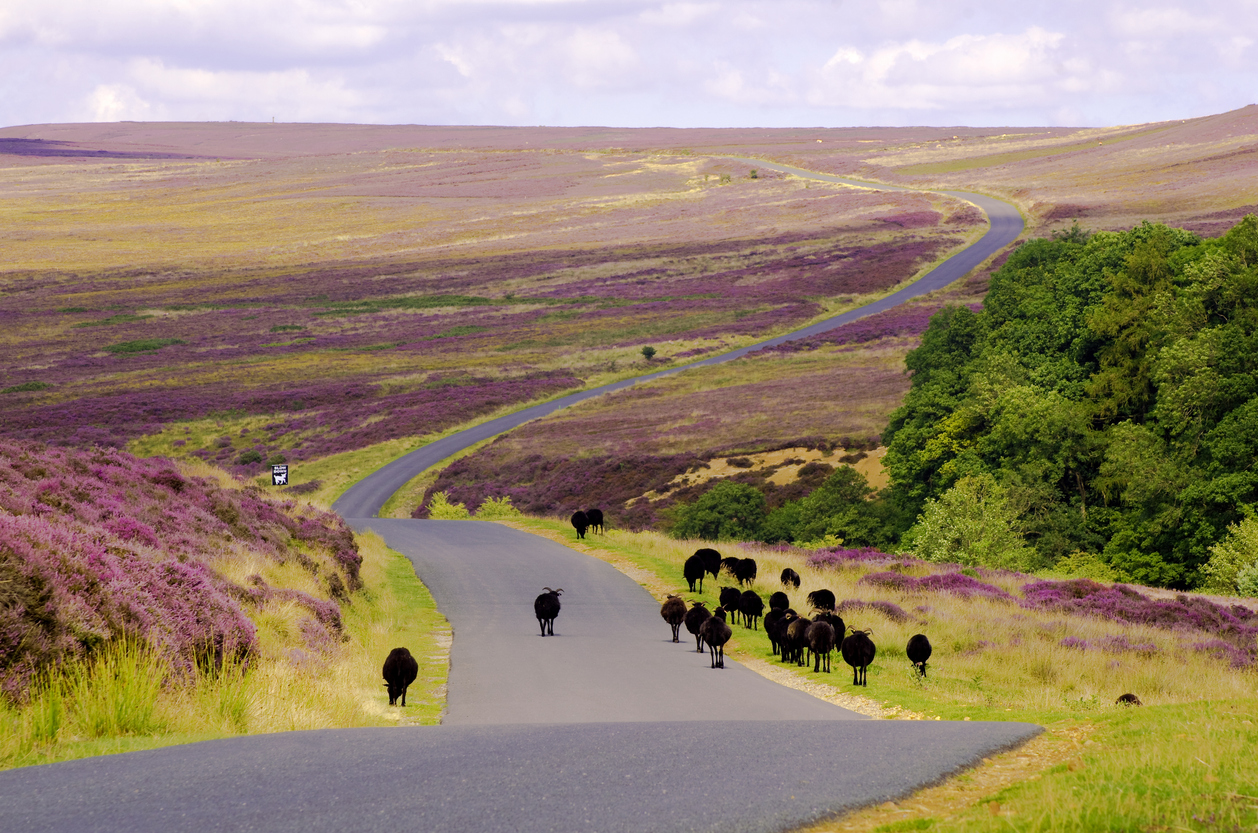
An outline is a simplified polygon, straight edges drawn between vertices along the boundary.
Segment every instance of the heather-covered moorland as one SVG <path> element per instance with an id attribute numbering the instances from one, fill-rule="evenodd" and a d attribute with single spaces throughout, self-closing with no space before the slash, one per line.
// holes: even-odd
<path id="1" fill-rule="evenodd" d="M 487 495 L 505 495 L 530 512 L 561 513 L 585 505 L 609 506 L 612 518 L 630 528 L 656 526 L 711 540 L 748 539 L 804 543 L 829 540 L 915 553 L 930 560 L 1033 571 L 1054 570 L 1158 586 L 1250 595 L 1258 591 L 1253 439 L 1256 225 L 1251 215 L 1216 239 L 1150 223 L 1125 232 L 1072 231 L 1021 245 L 993 275 L 982 305 L 927 301 L 879 315 L 819 339 L 749 356 L 717 371 L 691 372 L 643 390 L 628 391 L 523 429 L 449 466 L 430 487 L 472 507 Z M 777 482 L 774 466 L 753 465 L 750 455 L 776 448 L 827 452 L 796 469 L 796 482 Z M 847 465 L 883 441 L 888 488 L 877 492 Z M 814 403 L 830 396 L 847 405 L 843 420 L 827 420 Z M 718 454 L 727 465 L 746 457 L 745 471 L 709 471 Z M 915 328 L 934 308 L 919 345 L 910 350 Z M 806 461 L 788 455 L 775 463 L 777 469 Z M 897 375 L 900 350 L 911 375 Z M 866 332 L 875 340 L 851 349 Z"/>
<path id="2" fill-rule="evenodd" d="M 447 149 L 441 131 L 408 133 L 419 146 L 362 144 L 361 152 L 257 149 L 255 159 L 209 159 L 219 128 L 206 126 L 208 146 L 158 151 L 132 146 L 86 164 L 37 139 L 0 177 L 9 213 L 0 315 L 5 321 L 0 434 L 74 445 L 127 445 L 139 452 L 199 458 L 247 475 L 272 462 L 300 462 L 435 433 L 498 411 L 639 371 L 643 345 L 658 349 L 654 364 L 716 351 L 789 329 L 884 293 L 981 231 L 974 207 L 943 197 L 806 183 L 725 160 L 678 153 Z"/>
<path id="3" fill-rule="evenodd" d="M 896 719 L 1025 720 L 1045 726 L 1045 735 L 940 787 L 810 828 L 815 831 L 870 830 L 991 830 L 1067 831 L 1172 829 L 1244 830 L 1258 823 L 1252 787 L 1258 772 L 1251 750 L 1257 739 L 1255 687 L 1258 677 L 1258 611 L 1231 600 L 1076 578 L 1039 578 L 1019 572 L 926 561 L 867 548 L 828 547 L 814 550 L 733 542 L 717 545 L 724 556 L 756 558 L 760 570 L 754 588 L 762 597 L 785 588 L 795 610 L 808 617 L 807 594 L 820 588 L 834 591 L 845 624 L 870 631 L 878 649 L 864 688 L 851 685 L 851 670 L 836 655 L 833 674 L 781 663 L 763 632 L 736 625 L 726 652 L 763 674 L 873 716 Z M 703 593 L 688 593 L 681 565 L 705 541 L 679 540 L 650 532 L 610 531 L 576 543 L 562 523 L 523 519 L 512 524 L 553 536 L 631 572 L 659 598 L 673 592 L 717 606 L 719 586 L 736 584 L 730 575 L 705 582 Z M 934 648 L 923 679 L 911 668 L 904 646 L 915 633 L 927 634 Z M 801 587 L 783 588 L 776 579 L 785 566 L 800 573 Z M 1136 693 L 1144 706 L 1115 705 L 1119 694 Z"/>
<path id="4" fill-rule="evenodd" d="M 184 469 L 160 458 L 141 459 L 113 449 L 76 450 L 0 440 L 0 720 L 6 728 L 0 763 L 11 764 L 128 748 L 144 741 L 99 741 L 131 736 L 187 738 L 250 731 L 388 723 L 378 664 L 396 639 L 409 638 L 426 671 L 414 699 L 421 704 L 444 676 L 444 654 L 432 641 L 440 629 L 435 611 L 404 559 L 388 554 L 378 540 L 368 541 L 366 561 L 354 535 L 339 517 L 305 504 L 267 500 L 257 490 L 220 482 L 221 473 Z M 434 698 L 410 717 L 434 720 L 442 705 Z"/>

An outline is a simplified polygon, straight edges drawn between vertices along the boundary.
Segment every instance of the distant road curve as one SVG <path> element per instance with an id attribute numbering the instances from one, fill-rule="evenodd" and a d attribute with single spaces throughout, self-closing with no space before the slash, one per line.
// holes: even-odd
<path id="1" fill-rule="evenodd" d="M 760 349 L 820 334 L 899 305 L 913 298 L 939 289 L 962 277 L 1015 240 L 1023 232 L 1024 224 L 1018 209 L 1009 203 L 989 196 L 959 191 L 934 192 L 972 203 L 986 214 L 990 228 L 980 240 L 949 258 L 915 282 L 884 298 L 787 334 L 722 354 L 675 367 L 585 390 L 492 420 L 436 441 L 396 459 L 353 485 L 332 506 L 343 518 L 375 518 L 388 499 L 414 477 L 445 459 L 475 444 L 584 400 L 693 368 L 721 364 L 741 357 Z M 736 158 L 742 162 L 808 179 L 876 190 L 912 191 L 917 189 L 864 182 L 755 159 Z"/>

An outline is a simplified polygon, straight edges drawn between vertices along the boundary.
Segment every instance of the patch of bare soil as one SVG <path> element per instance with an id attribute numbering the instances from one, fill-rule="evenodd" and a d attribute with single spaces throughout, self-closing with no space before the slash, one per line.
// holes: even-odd
<path id="1" fill-rule="evenodd" d="M 742 473 L 767 473 L 767 481 L 780 486 L 789 485 L 799 478 L 800 469 L 811 463 L 825 463 L 831 465 L 849 464 L 864 476 L 871 487 L 878 491 L 889 484 L 889 477 L 883 469 L 882 461 L 887 448 L 881 447 L 868 451 L 837 449 L 829 451 L 819 449 L 795 447 L 766 452 L 714 458 L 709 461 L 706 468 L 678 475 L 661 490 L 647 493 L 642 499 L 653 501 L 663 499 L 676 489 L 702 484 L 715 479 L 732 477 Z"/>

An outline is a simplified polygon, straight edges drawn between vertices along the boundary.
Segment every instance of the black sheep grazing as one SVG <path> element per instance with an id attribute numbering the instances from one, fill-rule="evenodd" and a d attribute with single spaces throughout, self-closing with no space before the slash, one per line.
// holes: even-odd
<path id="1" fill-rule="evenodd" d="M 1142 703 L 1138 696 L 1132 693 L 1126 693 L 1117 697 L 1116 704 L 1128 706 L 1142 706 Z"/>
<path id="2" fill-rule="evenodd" d="M 571 516 L 571 523 L 577 533 L 578 539 L 583 539 L 589 526 L 588 518 L 584 512 L 579 510 Z"/>
<path id="3" fill-rule="evenodd" d="M 932 652 L 932 647 L 927 637 L 923 634 L 916 634 L 910 638 L 906 649 L 906 653 L 910 661 L 919 672 L 922 677 L 926 677 L 926 664 Z"/>
<path id="4" fill-rule="evenodd" d="M 604 518 L 602 510 L 595 508 L 585 510 L 585 515 L 589 526 L 592 531 L 600 533 L 605 532 L 604 525 Z"/>
<path id="5" fill-rule="evenodd" d="M 723 560 L 719 552 L 714 549 L 708 548 L 700 548 L 693 554 L 701 559 L 705 569 L 713 578 L 717 578 Z"/>
<path id="6" fill-rule="evenodd" d="M 836 599 L 834 593 L 827 589 L 821 589 L 809 593 L 806 598 L 809 605 L 816 610 L 827 610 L 834 611 L 836 604 Z"/>
<path id="7" fill-rule="evenodd" d="M 841 653 L 846 663 L 853 667 L 854 676 L 853 685 L 862 685 L 867 687 L 866 672 L 868 665 L 872 663 L 876 653 L 876 648 L 870 637 L 871 631 L 853 629 L 851 635 L 844 639 L 841 645 Z"/>
<path id="8" fill-rule="evenodd" d="M 784 568 L 781 573 L 780 579 L 782 586 L 792 586 L 797 589 L 799 588 L 801 581 L 800 577 L 796 571 L 790 568 Z"/>
<path id="9" fill-rule="evenodd" d="M 834 627 L 829 623 L 820 619 L 810 624 L 805 633 L 805 638 L 814 658 L 815 663 L 814 672 L 819 674 L 824 660 L 824 669 L 827 674 L 831 671 L 830 655 L 834 648 L 836 636 Z"/>
<path id="10" fill-rule="evenodd" d="M 684 620 L 686 627 L 690 634 L 694 635 L 696 639 L 696 649 L 698 653 L 703 651 L 700 629 L 704 621 L 711 617 L 712 614 L 707 610 L 704 603 L 700 601 L 695 601 L 693 605 L 686 613 Z"/>
<path id="11" fill-rule="evenodd" d="M 389 697 L 389 706 L 395 705 L 400 696 L 402 708 L 406 705 L 405 698 L 408 687 L 416 679 L 418 672 L 418 664 L 406 647 L 399 647 L 392 650 L 387 657 L 383 665 L 382 672 Z"/>
<path id="12" fill-rule="evenodd" d="M 793 662 L 800 667 L 806 664 L 806 651 L 808 647 L 806 636 L 808 627 L 812 624 L 811 620 L 805 617 L 798 617 L 791 621 L 788 626 L 784 643 L 782 657 L 784 662 Z"/>
<path id="13" fill-rule="evenodd" d="M 740 584 L 745 585 L 750 585 L 754 584 L 757 574 L 757 564 L 755 560 L 751 558 L 744 558 L 739 560 L 734 573 Z"/>
<path id="14" fill-rule="evenodd" d="M 745 625 L 757 630 L 757 620 L 763 615 L 764 607 L 763 599 L 754 591 L 748 590 L 742 593 L 739 603 L 739 609 L 743 616 Z"/>
<path id="15" fill-rule="evenodd" d="M 789 617 L 794 617 L 796 613 L 792 610 L 773 607 L 764 617 L 764 630 L 770 641 L 773 655 L 779 655 L 781 648 L 781 644 L 785 635 L 786 628 L 789 623 Z"/>
<path id="16" fill-rule="evenodd" d="M 769 599 L 768 605 L 770 609 L 779 609 L 784 610 L 790 607 L 789 599 L 786 593 L 780 591 L 772 593 Z"/>
<path id="17" fill-rule="evenodd" d="M 736 618 L 739 611 L 742 593 L 735 587 L 723 587 L 720 588 L 719 599 L 720 606 L 724 608 L 727 613 L 733 614 Z"/>
<path id="18" fill-rule="evenodd" d="M 704 642 L 708 644 L 711 658 L 711 668 L 724 668 L 723 657 L 723 647 L 733 634 L 725 619 L 726 611 L 721 607 L 717 607 L 710 618 L 703 623 L 700 630 L 700 634 Z"/>
<path id="19" fill-rule="evenodd" d="M 543 593 L 536 598 L 534 604 L 535 613 L 541 627 L 541 636 L 554 635 L 553 626 L 554 620 L 557 616 L 561 607 L 559 597 L 563 592 L 562 588 L 556 590 L 546 587 Z"/>
<path id="20" fill-rule="evenodd" d="M 695 591 L 697 581 L 699 592 L 702 592 L 702 588 L 703 580 L 706 570 L 705 566 L 701 558 L 697 555 L 693 555 L 684 562 L 683 569 L 683 575 L 689 586 L 691 592 Z"/>
<path id="21" fill-rule="evenodd" d="M 669 593 L 661 608 L 661 617 L 670 625 L 672 632 L 672 641 L 675 643 L 679 642 L 679 630 L 687 612 L 684 601 L 678 596 Z"/>

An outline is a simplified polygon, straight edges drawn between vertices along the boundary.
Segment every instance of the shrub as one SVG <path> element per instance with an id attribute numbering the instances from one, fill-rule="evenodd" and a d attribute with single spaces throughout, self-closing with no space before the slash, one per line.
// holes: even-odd
<path id="1" fill-rule="evenodd" d="M 431 498 L 428 509 L 428 515 L 429 519 L 446 520 L 466 520 L 471 518 L 470 513 L 462 503 L 451 503 L 446 492 L 437 492 Z"/>
<path id="2" fill-rule="evenodd" d="M 1200 569 L 1205 578 L 1202 589 L 1212 592 L 1250 596 L 1258 595 L 1258 587 L 1253 586 L 1258 582 L 1258 520 L 1248 516 L 1239 523 L 1229 526 L 1227 535 L 1209 550 L 1209 561 Z M 1246 587 L 1244 591 L 1240 586 L 1243 575 Z"/>
<path id="3" fill-rule="evenodd" d="M 1020 533 L 1020 524 L 1003 488 L 989 475 L 963 477 L 937 500 L 929 500 L 908 536 L 917 557 L 929 561 L 1021 570 L 1029 570 L 1033 565 L 1034 551 L 1026 545 Z"/>
<path id="4" fill-rule="evenodd" d="M 519 516 L 521 513 L 514 507 L 510 495 L 499 498 L 488 497 L 476 511 L 476 517 L 480 519 L 493 519 Z"/>
<path id="5" fill-rule="evenodd" d="M 713 541 L 722 540 L 758 540 L 766 515 L 765 497 L 760 491 L 751 486 L 730 481 L 721 481 L 691 505 L 680 506 L 676 511 L 677 520 L 672 531 L 675 536 L 681 538 L 696 538 Z"/>
<path id="6" fill-rule="evenodd" d="M 641 352 L 645 360 L 651 361 L 656 354 L 656 349 L 651 346 L 645 346 L 641 348 Z"/>

